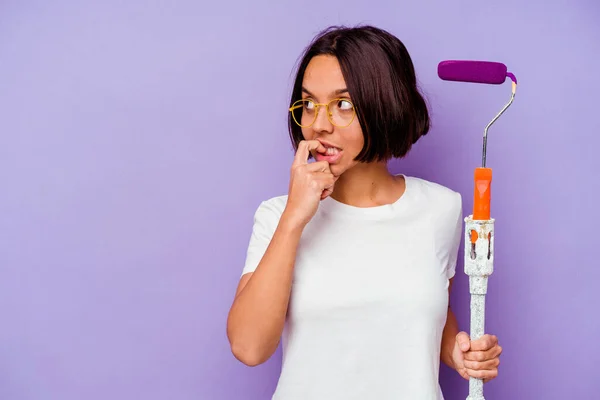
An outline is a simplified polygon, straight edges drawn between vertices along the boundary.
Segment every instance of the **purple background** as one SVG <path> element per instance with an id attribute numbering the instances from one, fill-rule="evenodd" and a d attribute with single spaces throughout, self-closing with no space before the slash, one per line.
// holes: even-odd
<path id="1" fill-rule="evenodd" d="M 226 316 L 244 261 L 254 211 L 260 201 L 285 192 L 292 154 L 286 131 L 286 109 L 295 61 L 314 33 L 330 24 L 372 23 L 389 30 L 403 39 L 412 55 L 433 115 L 433 129 L 404 161 L 392 163 L 393 170 L 440 182 L 462 192 L 467 214 L 472 203 L 472 169 L 480 163 L 482 129 L 509 98 L 510 86 L 482 86 L 439 81 L 435 73 L 438 61 L 450 58 L 485 59 L 505 62 L 521 82 L 515 103 L 490 131 L 488 163 L 494 169 L 493 204 L 497 238 L 496 270 L 489 284 L 487 330 L 498 335 L 505 350 L 499 378 L 486 386 L 487 399 L 590 399 L 600 397 L 597 367 L 600 331 L 598 314 L 600 266 L 593 250 L 598 248 L 598 161 L 593 159 L 600 147 L 598 115 L 600 29 L 599 8 L 594 1 L 410 2 L 210 2 L 187 1 L 101 2 L 0 1 L 0 317 L 0 400 L 162 399 L 253 400 L 269 399 L 278 375 L 280 353 L 260 367 L 249 369 L 232 358 L 225 335 Z M 463 328 L 468 329 L 468 283 L 460 264 L 452 302 Z M 444 367 L 441 380 L 448 400 L 465 399 L 468 383 Z"/>

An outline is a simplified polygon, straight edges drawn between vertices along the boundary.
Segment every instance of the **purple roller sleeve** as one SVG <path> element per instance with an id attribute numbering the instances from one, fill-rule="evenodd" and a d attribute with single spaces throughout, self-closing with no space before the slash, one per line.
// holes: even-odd
<path id="1" fill-rule="evenodd" d="M 449 81 L 454 81 L 478 83 L 489 84 L 501 84 L 506 81 L 507 73 L 507 68 L 505 64 L 497 62 L 479 61 L 470 61 L 449 60 L 438 63 L 438 74 L 441 79 Z"/>

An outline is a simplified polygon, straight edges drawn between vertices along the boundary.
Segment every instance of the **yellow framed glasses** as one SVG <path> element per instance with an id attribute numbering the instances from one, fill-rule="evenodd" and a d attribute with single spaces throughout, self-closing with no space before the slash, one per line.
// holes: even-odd
<path id="1" fill-rule="evenodd" d="M 348 127 L 353 121 L 356 114 L 354 106 L 350 100 L 339 98 L 334 99 L 327 103 L 317 103 L 309 99 L 302 99 L 295 102 L 289 109 L 296 124 L 303 128 L 310 127 L 315 122 L 319 112 L 319 107 L 325 107 L 328 119 L 332 124 L 338 127 Z"/>

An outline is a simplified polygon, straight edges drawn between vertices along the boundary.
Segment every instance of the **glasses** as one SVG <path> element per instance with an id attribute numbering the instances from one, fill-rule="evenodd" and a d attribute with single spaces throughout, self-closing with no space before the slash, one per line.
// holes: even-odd
<path id="1" fill-rule="evenodd" d="M 303 128 L 309 127 L 315 122 L 319 112 L 319 107 L 325 107 L 328 119 L 333 125 L 340 127 L 347 127 L 352 123 L 355 117 L 355 109 L 352 103 L 347 99 L 334 99 L 327 103 L 316 103 L 312 100 L 308 99 L 302 99 L 295 102 L 289 109 L 296 124 Z"/>

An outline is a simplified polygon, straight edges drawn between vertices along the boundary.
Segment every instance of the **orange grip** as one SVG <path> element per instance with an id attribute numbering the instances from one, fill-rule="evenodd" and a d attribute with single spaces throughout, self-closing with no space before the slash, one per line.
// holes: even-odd
<path id="1" fill-rule="evenodd" d="M 490 218 L 491 189 L 492 175 L 492 170 L 489 168 L 476 168 L 474 176 L 475 183 L 474 190 L 473 220 L 489 220 Z"/>

